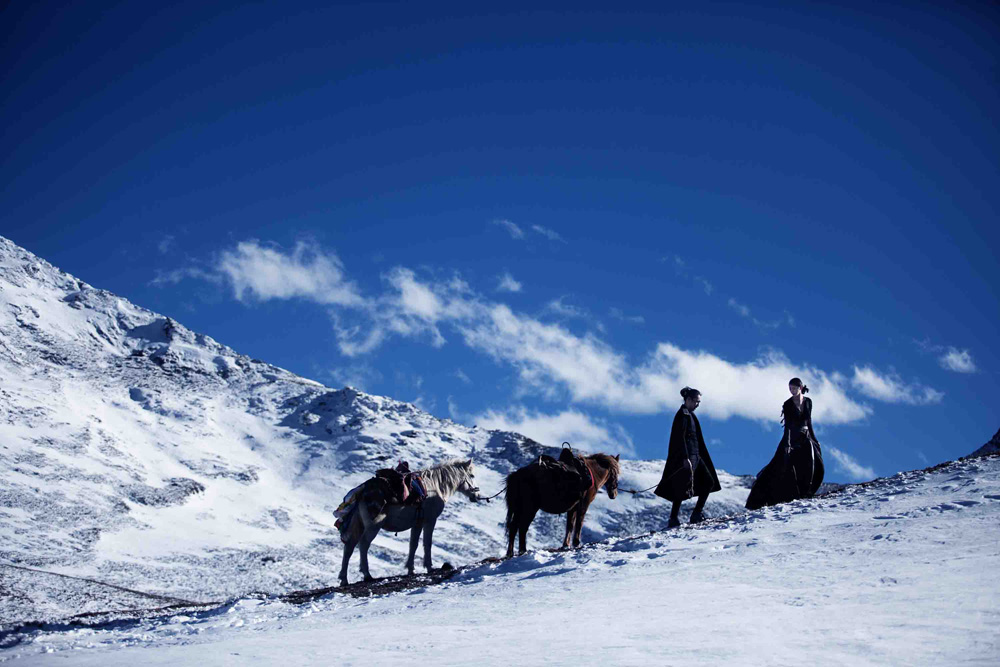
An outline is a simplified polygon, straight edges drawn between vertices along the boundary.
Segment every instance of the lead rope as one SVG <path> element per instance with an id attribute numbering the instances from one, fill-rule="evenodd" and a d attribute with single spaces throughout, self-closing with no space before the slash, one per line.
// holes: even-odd
<path id="1" fill-rule="evenodd" d="M 487 502 L 487 503 L 492 499 L 496 497 L 502 493 L 506 490 L 506 486 L 493 495 L 488 497 L 481 497 L 477 498 L 477 501 L 480 500 Z"/>
<path id="2" fill-rule="evenodd" d="M 634 495 L 647 492 L 657 488 L 658 484 L 657 484 L 645 489 L 641 490 L 625 489 L 619 488 L 619 491 L 622 491 L 630 493 Z"/>

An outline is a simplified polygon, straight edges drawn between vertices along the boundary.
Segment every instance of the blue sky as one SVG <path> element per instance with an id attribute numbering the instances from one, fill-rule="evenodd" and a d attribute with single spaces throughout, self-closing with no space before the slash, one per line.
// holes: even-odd
<path id="1" fill-rule="evenodd" d="M 512 427 L 553 445 L 562 440 L 641 457 L 664 457 L 667 431 L 684 383 L 703 390 L 702 424 L 718 466 L 735 473 L 754 473 L 770 458 L 781 432 L 777 421 L 788 378 L 798 374 L 813 388 L 817 431 L 828 458 L 828 479 L 846 481 L 925 465 L 969 453 L 998 428 L 998 161 L 997 10 L 988 7 L 700 3 L 694 9 L 618 4 L 612 12 L 582 5 L 482 10 L 466 5 L 382 4 L 335 8 L 292 3 L 234 4 L 182 3 L 151 11 L 146 3 L 75 7 L 32 3 L 3 9 L 0 233 L 83 279 L 172 317 L 243 352 L 335 386 L 353 384 L 471 424 Z"/>

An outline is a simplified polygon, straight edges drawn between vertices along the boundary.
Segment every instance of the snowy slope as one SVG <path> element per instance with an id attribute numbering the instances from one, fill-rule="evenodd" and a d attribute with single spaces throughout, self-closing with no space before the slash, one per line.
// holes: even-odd
<path id="1" fill-rule="evenodd" d="M 332 585 L 339 569 L 341 550 L 331 513 L 348 489 L 401 457 L 419 468 L 460 456 L 475 459 L 478 483 L 485 494 L 500 490 L 504 475 L 543 452 L 543 447 L 520 434 L 479 429 L 436 418 L 411 405 L 347 388 L 337 391 L 239 353 L 176 322 L 84 283 L 0 236 L 0 550 L 0 623 L 61 618 L 105 604 L 107 609 L 158 606 L 162 595 L 195 602 L 228 599 L 254 592 L 275 593 Z M 502 503 L 472 505 L 462 497 L 450 502 L 435 534 L 435 560 L 459 565 L 502 553 Z M 601 494 L 587 517 L 584 540 L 637 533 L 665 525 L 668 507 L 649 494 L 636 498 L 622 493 L 615 502 Z M 401 573 L 406 536 L 381 535 L 372 549 L 374 575 Z M 713 495 L 705 512 L 712 517 L 740 512 L 747 493 L 745 479 L 721 473 L 724 491 Z M 625 461 L 621 487 L 643 489 L 657 482 L 663 461 Z M 529 536 L 530 546 L 554 546 L 561 538 L 563 518 L 542 516 Z M 95 581 L 129 589 L 117 597 L 113 587 L 95 593 Z"/>
<path id="2" fill-rule="evenodd" d="M 16 665 L 54 664 L 109 667 L 139 665 L 373 665 L 416 661 L 436 665 L 500 664 L 727 665 L 996 665 L 1000 649 L 1000 530 L 1000 456 L 959 461 L 928 471 L 914 471 L 843 489 L 828 496 L 657 533 L 609 540 L 574 552 L 539 552 L 467 569 L 439 586 L 362 600 L 334 593 L 304 606 L 259 600 L 242 600 L 208 613 L 181 615 L 105 628 L 44 632 L 0 655 Z"/>

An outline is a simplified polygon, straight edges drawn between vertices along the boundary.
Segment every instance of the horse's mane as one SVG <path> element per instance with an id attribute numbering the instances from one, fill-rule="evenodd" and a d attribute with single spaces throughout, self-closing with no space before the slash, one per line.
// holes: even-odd
<path id="1" fill-rule="evenodd" d="M 464 480 L 466 475 L 465 471 L 472 463 L 471 459 L 467 460 L 453 459 L 420 471 L 421 476 L 427 485 L 427 486 L 439 489 L 447 487 L 453 490 L 457 488 Z"/>
<path id="2" fill-rule="evenodd" d="M 606 468 L 610 468 L 616 479 L 620 474 L 620 462 L 615 458 L 603 453 L 598 453 L 587 456 L 590 458 L 598 462 L 599 465 Z"/>

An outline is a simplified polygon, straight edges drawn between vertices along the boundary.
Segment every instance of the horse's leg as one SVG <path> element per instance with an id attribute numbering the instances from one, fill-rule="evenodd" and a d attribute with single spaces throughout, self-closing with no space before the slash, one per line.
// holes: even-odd
<path id="1" fill-rule="evenodd" d="M 436 522 L 436 518 L 430 518 L 425 521 L 423 541 L 424 543 L 424 566 L 428 574 L 432 569 L 432 561 L 431 557 L 432 545 L 432 538 L 433 532 Z"/>
<path id="2" fill-rule="evenodd" d="M 538 510 L 538 508 L 533 508 L 529 511 L 523 512 L 521 517 L 521 521 L 519 525 L 519 555 L 526 553 L 526 537 L 528 529 L 533 521 Z"/>
<path id="3" fill-rule="evenodd" d="M 506 555 L 507 559 L 513 557 L 514 553 L 514 546 L 516 534 L 520 523 L 520 513 L 512 509 L 508 509 L 508 515 L 506 523 L 508 540 L 508 546 Z"/>
<path id="4" fill-rule="evenodd" d="M 348 537 L 348 541 L 344 543 L 343 548 L 342 566 L 339 577 L 340 584 L 343 586 L 348 586 L 348 571 L 349 561 L 357 543 L 356 539 L 353 535 Z"/>
<path id="5" fill-rule="evenodd" d="M 580 547 L 582 530 L 585 515 L 590 504 L 584 499 L 580 504 L 576 510 L 576 515 L 577 519 L 574 532 L 573 541 L 573 547 L 576 548 Z"/>
<path id="6" fill-rule="evenodd" d="M 408 557 L 406 562 L 406 566 L 408 575 L 414 575 L 414 566 L 415 554 L 418 545 L 422 527 L 422 522 L 417 521 L 411 529 Z"/>
<path id="7" fill-rule="evenodd" d="M 351 520 L 351 524 L 348 529 L 348 538 L 344 545 L 344 549 L 342 561 L 342 566 L 339 577 L 340 583 L 345 586 L 348 584 L 348 576 L 349 562 L 355 548 L 358 544 L 361 536 L 365 530 L 364 518 L 361 513 L 361 507 L 359 507 L 356 513 Z"/>
<path id="8" fill-rule="evenodd" d="M 567 511 L 566 516 L 566 525 L 564 541 L 561 546 L 561 549 L 568 549 L 570 546 L 571 535 L 573 534 L 577 511 L 575 507 Z"/>
<path id="9" fill-rule="evenodd" d="M 364 530 L 360 538 L 360 548 L 361 570 L 363 574 L 364 581 L 372 581 L 373 579 L 369 571 L 368 558 L 368 550 L 371 543 L 377 535 L 381 527 L 381 524 L 375 522 L 369 515 L 366 507 L 363 504 L 359 509 L 359 513 L 363 520 Z"/>

